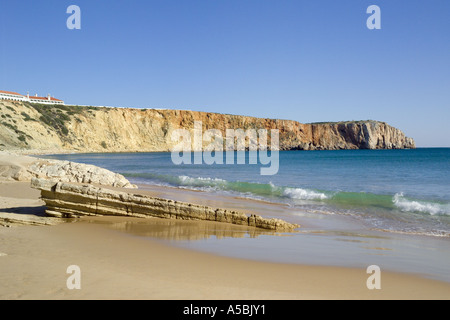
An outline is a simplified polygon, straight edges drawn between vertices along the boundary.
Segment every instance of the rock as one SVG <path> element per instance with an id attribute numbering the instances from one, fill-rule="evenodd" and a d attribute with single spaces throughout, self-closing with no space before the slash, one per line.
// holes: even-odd
<path id="1" fill-rule="evenodd" d="M 0 221 L 4 227 L 11 227 L 11 225 L 34 225 L 38 226 L 49 225 L 56 225 L 62 221 L 53 217 L 45 217 L 37 216 L 29 214 L 19 214 L 4 212 L 0 212 Z"/>
<path id="2" fill-rule="evenodd" d="M 325 123 L 311 124 L 311 131 L 307 131 L 306 133 L 311 143 L 310 149 L 325 149 L 329 150 L 348 149 L 394 149 L 415 148 L 415 144 L 414 140 L 405 136 L 403 132 L 383 122 L 373 121 L 353 121 L 351 122 Z"/>
<path id="3" fill-rule="evenodd" d="M 13 181 L 30 181 L 33 177 L 50 179 L 58 181 L 71 182 L 81 182 L 125 188 L 138 188 L 132 184 L 122 175 L 113 172 L 106 169 L 91 165 L 59 160 L 41 159 L 34 157 L 24 156 L 6 152 L 0 152 L 0 180 Z"/>
<path id="4" fill-rule="evenodd" d="M 29 173 L 34 177 L 43 178 L 65 182 L 77 182 L 94 184 L 105 185 L 124 188 L 138 188 L 129 182 L 124 176 L 102 168 L 92 165 L 76 163 L 67 161 L 53 160 L 38 160 L 32 164 L 27 168 Z"/>
<path id="5" fill-rule="evenodd" d="M 232 210 L 217 208 L 154 197 L 142 194 L 124 192 L 95 186 L 87 184 L 81 184 L 62 182 L 57 182 L 44 179 L 32 178 L 31 183 L 32 187 L 41 191 L 41 198 L 46 204 L 46 212 L 49 216 L 66 218 L 84 216 L 106 215 L 140 217 L 141 218 L 156 217 L 170 219 L 201 220 L 213 221 L 250 226 L 271 230 L 295 230 L 299 225 L 289 223 L 279 219 L 268 219 L 255 215 L 248 216 L 243 213 Z"/>

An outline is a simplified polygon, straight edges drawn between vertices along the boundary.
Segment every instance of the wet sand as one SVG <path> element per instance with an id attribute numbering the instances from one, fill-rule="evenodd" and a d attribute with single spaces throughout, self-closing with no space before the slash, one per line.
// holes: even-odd
<path id="1" fill-rule="evenodd" d="M 238 239 L 241 246 L 248 240 L 259 242 L 282 237 L 267 234 L 262 231 L 244 227 L 207 222 L 162 220 L 157 218 L 147 219 L 143 226 L 141 219 L 120 217 L 88 217 L 50 226 L 11 225 L 11 227 L 0 227 L 0 299 L 255 299 L 450 299 L 450 283 L 397 272 L 381 271 L 381 290 L 369 290 L 366 285 L 367 277 L 366 268 L 307 265 L 295 263 L 283 263 L 239 258 L 204 252 L 178 246 L 173 242 L 207 243 L 201 239 L 215 238 L 220 245 L 220 239 Z M 25 214 L 32 207 L 35 215 L 44 210 L 36 192 L 27 183 L 1 183 L 0 188 L 1 213 Z M 78 265 L 81 271 L 81 289 L 69 290 L 65 284 L 69 276 L 66 272 L 69 265 Z M 179 197 L 191 196 L 180 192 Z M 169 189 L 159 191 L 171 193 Z M 333 247 L 328 252 L 333 255 Z"/>
<path id="2" fill-rule="evenodd" d="M 325 214 L 316 210 L 307 212 L 302 209 L 285 205 L 232 196 L 220 195 L 216 193 L 145 185 L 140 185 L 137 192 L 171 199 L 231 209 L 249 213 L 255 213 L 264 217 L 277 218 L 302 226 L 291 232 L 268 232 L 262 233 L 242 232 L 237 236 L 225 236 L 218 230 L 214 233 L 209 233 L 202 236 L 198 229 L 187 232 L 193 228 L 187 228 L 179 222 L 172 221 L 167 228 L 170 232 L 154 232 L 154 225 L 146 227 L 144 222 L 128 222 L 124 232 L 158 238 L 164 237 L 171 245 L 212 253 L 219 255 L 264 261 L 314 265 L 354 267 L 363 268 L 374 264 L 385 270 L 416 274 L 433 279 L 442 280 L 450 283 L 450 253 L 449 238 L 387 232 L 373 228 L 358 217 L 339 214 Z M 192 241 L 182 235 L 193 234 L 197 240 L 203 237 L 204 241 Z"/>

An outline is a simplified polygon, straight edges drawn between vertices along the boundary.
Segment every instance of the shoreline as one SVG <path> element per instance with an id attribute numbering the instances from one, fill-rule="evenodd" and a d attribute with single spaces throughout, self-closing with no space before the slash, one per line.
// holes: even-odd
<path id="1" fill-rule="evenodd" d="M 292 186 L 292 182 L 286 186 L 279 182 L 274 184 L 276 195 L 269 200 L 259 199 L 259 194 L 257 189 L 255 196 L 235 195 L 236 199 L 241 198 L 257 201 L 265 201 L 269 204 L 279 203 L 297 206 L 297 201 L 306 202 L 299 205 L 305 207 L 310 198 L 305 198 L 302 188 L 306 189 L 306 197 L 312 196 L 313 201 L 317 199 L 316 191 L 321 194 L 317 195 L 325 198 L 324 202 L 328 210 L 314 209 L 309 211 L 321 214 L 331 214 L 352 215 L 358 218 L 365 219 L 368 223 L 372 218 L 373 223 L 368 227 L 376 231 L 417 236 L 446 238 L 450 239 L 450 234 L 448 230 L 448 220 L 441 230 L 437 217 L 442 215 L 444 220 L 449 211 L 445 206 L 433 198 L 422 198 L 420 194 L 411 194 L 409 188 L 404 192 L 402 186 L 394 191 L 390 190 L 385 193 L 369 191 L 361 195 L 369 197 L 378 196 L 370 200 L 359 199 L 358 188 L 350 190 L 348 195 L 346 191 L 337 191 L 332 188 L 328 189 L 322 185 L 311 189 L 307 186 L 299 187 L 300 190 L 290 190 Z M 177 189 L 189 192 L 195 192 L 188 185 L 202 186 L 202 181 L 194 176 L 192 180 L 184 183 L 184 173 L 178 174 L 178 178 L 182 180 L 180 185 Z M 90 153 L 85 153 L 81 158 L 91 160 L 80 160 L 95 163 L 95 157 L 110 157 L 99 154 L 91 159 Z M 67 159 L 64 155 L 60 158 L 75 161 L 79 158 L 75 155 L 67 155 Z M 406 224 L 398 222 L 402 219 L 406 221 L 412 216 L 411 227 Z M 168 181 L 164 175 L 161 179 L 164 187 L 172 188 L 168 186 L 164 186 L 164 182 L 172 183 L 170 177 Z M 143 183 L 141 178 L 128 178 L 134 179 L 137 184 Z M 351 207 L 347 199 L 351 196 L 354 202 Z M 97 165 L 111 167 L 111 163 L 101 163 Z M 216 186 L 214 181 L 208 184 L 213 190 Z M 57 154 L 53 156 L 49 155 L 50 159 L 60 159 Z M 253 186 L 246 191 L 253 195 Z M 224 193 L 226 197 L 229 190 L 227 184 Z M 219 198 L 223 194 L 208 190 L 206 192 L 217 193 Z M 363 211 L 369 202 L 369 212 Z M 387 215 L 379 209 L 386 207 Z M 224 183 L 235 182 L 235 180 L 224 180 Z M 105 153 L 111 154 L 111 159 L 115 158 L 114 153 Z M 316 202 L 312 201 L 310 207 L 315 206 Z M 235 191 L 235 187 L 231 185 L 231 192 Z M 112 170 L 120 171 L 122 169 L 116 168 Z M 129 153 L 130 157 L 134 157 L 133 153 Z M 281 200 L 278 192 L 282 193 Z M 295 182 L 293 189 L 297 189 Z M 315 177 L 309 177 L 312 181 Z M 263 182 L 263 187 L 267 187 Z M 391 198 L 386 200 L 387 196 Z"/>
<path id="2" fill-rule="evenodd" d="M 379 232 L 369 231 L 357 221 L 348 217 L 312 215 L 300 212 L 295 213 L 287 206 L 246 198 L 220 196 L 203 192 L 157 186 L 141 185 L 139 189 L 110 188 L 130 192 L 136 191 L 159 196 L 169 196 L 182 201 L 214 205 L 260 214 L 264 217 L 288 218 L 288 222 L 297 222 L 302 226 L 293 232 L 282 233 L 222 223 L 151 218 L 147 219 L 124 217 L 84 217 L 70 221 L 53 218 L 48 225 L 29 223 L 33 219 L 42 221 L 45 209 L 38 190 L 32 189 L 29 181 L 0 181 L 0 255 L 1 281 L 0 299 L 243 299 L 450 299 L 450 280 L 435 279 L 420 268 L 428 269 L 426 264 L 420 264 L 418 269 L 406 270 L 389 264 L 391 259 L 406 249 L 407 254 L 400 259 L 420 259 L 426 261 L 438 253 L 415 248 L 416 242 L 409 242 L 410 237 L 383 235 Z M 79 265 L 83 273 L 83 290 L 66 289 L 66 268 L 73 264 Z M 382 271 L 382 290 L 369 290 L 366 285 L 368 265 L 380 263 Z M 20 218 L 17 222 L 10 219 L 11 215 Z"/>
<path id="3" fill-rule="evenodd" d="M 178 246 L 175 241 L 160 236 L 140 234 L 122 229 L 138 224 L 154 222 L 164 225 L 159 229 L 186 235 L 186 228 L 174 228 L 166 223 L 187 223 L 192 226 L 192 237 L 205 234 L 220 241 L 228 239 L 260 242 L 263 232 L 253 237 L 248 236 L 249 229 L 241 226 L 216 224 L 209 222 L 168 220 L 156 218 L 145 219 L 121 217 L 85 217 L 73 222 L 61 223 L 51 226 L 14 225 L 10 228 L 0 227 L 0 256 L 1 280 L 0 299 L 206 299 L 210 300 L 235 299 L 307 299 L 450 299 L 450 283 L 425 278 L 417 274 L 382 271 L 382 290 L 370 290 L 365 286 L 368 275 L 365 268 L 274 262 L 225 256 L 219 253 L 207 252 L 193 248 Z M 26 182 L 7 182 L 16 186 L 20 193 L 8 187 L 10 199 L 15 199 L 18 206 L 30 200 L 36 201 L 36 190 L 30 188 Z M 83 275 L 82 290 L 67 290 L 66 285 L 66 267 L 73 264 L 79 265 Z M 205 240 L 184 240 L 183 241 L 199 243 Z M 142 230 L 159 230 L 147 227 Z"/>

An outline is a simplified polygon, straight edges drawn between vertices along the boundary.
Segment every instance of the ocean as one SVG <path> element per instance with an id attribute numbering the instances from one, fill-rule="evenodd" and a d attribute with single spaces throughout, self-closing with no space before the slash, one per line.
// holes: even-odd
<path id="1" fill-rule="evenodd" d="M 361 221 L 369 228 L 383 231 L 441 237 L 450 237 L 450 148 L 420 148 L 403 150 L 350 150 L 328 151 L 279 151 L 279 169 L 276 175 L 261 175 L 260 170 L 263 165 L 258 162 L 250 164 L 249 157 L 257 157 L 256 153 L 246 152 L 244 164 L 225 164 L 183 164 L 177 165 L 172 162 L 171 153 L 108 153 L 49 155 L 45 157 L 97 165 L 122 174 L 134 184 L 167 186 L 179 188 L 206 191 L 211 194 L 235 196 L 286 205 L 298 212 L 321 215 L 350 216 Z"/>
<path id="2" fill-rule="evenodd" d="M 114 153 L 49 155 L 45 157 L 97 165 L 122 174 L 135 184 L 176 200 L 192 202 L 199 201 L 203 204 L 255 213 L 267 218 L 274 217 L 302 225 L 295 232 L 277 233 L 237 229 L 225 224 L 197 224 L 182 220 L 144 219 L 111 223 L 109 227 L 124 234 L 167 242 L 171 245 L 225 256 L 282 263 L 352 267 L 364 272 L 369 265 L 377 265 L 383 270 L 412 273 L 435 279 L 450 282 L 450 148 L 419 148 L 408 150 L 284 151 L 279 153 L 279 169 L 276 175 L 261 175 L 261 163 L 250 164 L 249 157 L 256 157 L 253 153 L 246 153 L 244 164 L 173 164 L 170 153 Z"/>

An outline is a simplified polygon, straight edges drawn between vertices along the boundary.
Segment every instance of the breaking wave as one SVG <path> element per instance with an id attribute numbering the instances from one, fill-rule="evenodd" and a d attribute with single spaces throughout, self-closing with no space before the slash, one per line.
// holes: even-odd
<path id="1" fill-rule="evenodd" d="M 256 196 L 259 198 L 286 198 L 296 200 L 324 200 L 329 198 L 328 194 L 315 190 L 300 188 L 275 186 L 274 184 L 270 183 L 266 184 L 262 183 L 235 181 L 230 181 L 217 178 L 203 177 L 175 176 L 148 173 L 144 174 L 125 174 L 129 177 L 149 179 L 153 182 L 160 184 L 206 191 L 227 191 L 237 193 L 248 197 L 252 195 Z"/>
<path id="2" fill-rule="evenodd" d="M 400 210 L 406 212 L 412 212 L 423 213 L 433 215 L 450 215 L 450 205 L 441 203 L 410 199 L 406 198 L 402 193 L 398 193 L 394 195 L 393 200 L 394 205 Z"/>
<path id="3" fill-rule="evenodd" d="M 209 191 L 228 192 L 240 196 L 278 202 L 292 202 L 295 204 L 301 204 L 305 201 L 325 204 L 342 207 L 373 208 L 383 209 L 389 211 L 398 211 L 425 214 L 435 216 L 441 215 L 450 216 L 450 204 L 437 202 L 413 199 L 405 197 L 402 193 L 398 193 L 393 196 L 365 192 L 331 191 L 327 191 L 296 187 L 278 186 L 271 183 L 244 182 L 242 181 L 229 181 L 224 179 L 207 177 L 192 177 L 184 175 L 178 176 L 150 173 L 134 173 L 132 174 L 124 174 L 128 177 L 136 178 L 137 182 L 141 181 L 149 183 L 203 191 Z"/>

